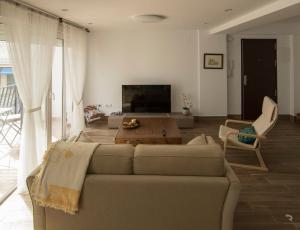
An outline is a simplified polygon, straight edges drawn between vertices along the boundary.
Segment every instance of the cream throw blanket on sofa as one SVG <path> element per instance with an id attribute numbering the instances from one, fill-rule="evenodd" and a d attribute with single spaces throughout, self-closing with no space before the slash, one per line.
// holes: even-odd
<path id="1" fill-rule="evenodd" d="M 53 208 L 62 210 L 70 214 L 74 214 L 78 209 L 78 204 L 81 191 L 83 185 L 90 159 L 95 149 L 98 145 L 97 143 L 67 142 L 60 141 L 53 144 L 45 154 L 43 162 L 40 171 L 35 178 L 31 188 L 32 197 L 40 206 Z"/>

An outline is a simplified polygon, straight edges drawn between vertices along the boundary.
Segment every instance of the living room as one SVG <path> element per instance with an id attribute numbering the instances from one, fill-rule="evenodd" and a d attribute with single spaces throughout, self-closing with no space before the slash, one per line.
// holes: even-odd
<path id="1" fill-rule="evenodd" d="M 0 109 L 1 116 L 0 139 L 0 229 L 227 229 L 300 229 L 299 173 L 300 119 L 300 13 L 300 0 L 264 0 L 184 1 L 180 0 L 148 1 L 83 1 L 1 0 L 0 5 Z"/>

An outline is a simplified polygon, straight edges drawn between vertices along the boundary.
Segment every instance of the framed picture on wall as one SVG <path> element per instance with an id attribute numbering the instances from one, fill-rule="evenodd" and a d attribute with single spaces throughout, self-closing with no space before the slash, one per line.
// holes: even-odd
<path id="1" fill-rule="evenodd" d="M 204 56 L 204 69 L 223 69 L 223 54 L 217 54 L 209 53 L 205 53 Z"/>

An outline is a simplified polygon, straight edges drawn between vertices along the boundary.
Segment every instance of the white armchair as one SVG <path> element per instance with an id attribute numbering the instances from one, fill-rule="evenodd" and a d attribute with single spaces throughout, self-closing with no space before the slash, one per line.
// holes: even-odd
<path id="1" fill-rule="evenodd" d="M 278 107 L 276 103 L 269 97 L 265 97 L 263 103 L 261 116 L 254 122 L 235 120 L 226 120 L 225 125 L 221 125 L 219 131 L 219 137 L 224 143 L 224 149 L 225 155 L 228 148 L 232 148 L 236 149 L 253 151 L 255 152 L 259 162 L 259 166 L 231 163 L 232 166 L 235 166 L 250 169 L 254 169 L 259 170 L 268 171 L 268 167 L 266 165 L 260 152 L 261 140 L 266 138 L 266 134 L 273 128 L 278 118 Z M 248 134 L 240 133 L 238 129 L 234 129 L 227 126 L 230 123 L 235 123 L 247 125 L 252 125 L 257 133 L 255 134 Z M 252 137 L 256 138 L 253 144 L 247 144 L 239 141 L 238 136 L 242 135 L 246 137 Z"/>

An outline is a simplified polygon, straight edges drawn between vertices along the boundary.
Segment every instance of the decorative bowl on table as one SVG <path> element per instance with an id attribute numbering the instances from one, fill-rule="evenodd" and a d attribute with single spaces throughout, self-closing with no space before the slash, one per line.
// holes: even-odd
<path id="1" fill-rule="evenodd" d="M 132 129 L 136 128 L 140 126 L 139 121 L 135 119 L 131 119 L 130 121 L 123 121 L 122 126 L 123 129 Z"/>

